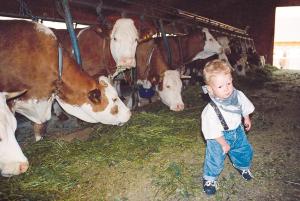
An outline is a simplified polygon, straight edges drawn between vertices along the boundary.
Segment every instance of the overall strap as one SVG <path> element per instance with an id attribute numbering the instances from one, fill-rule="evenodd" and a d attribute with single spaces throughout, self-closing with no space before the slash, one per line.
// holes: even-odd
<path id="1" fill-rule="evenodd" d="M 228 130 L 229 128 L 224 118 L 216 104 L 215 105 L 214 101 L 211 100 L 209 103 L 213 108 L 215 111 L 224 129 L 224 130 Z"/>

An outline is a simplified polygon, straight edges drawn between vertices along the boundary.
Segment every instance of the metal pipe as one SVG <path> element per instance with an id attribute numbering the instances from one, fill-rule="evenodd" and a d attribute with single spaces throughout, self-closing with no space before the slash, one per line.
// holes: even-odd
<path id="1" fill-rule="evenodd" d="M 172 19 L 163 18 L 163 17 L 156 16 L 153 14 L 149 14 L 149 10 L 153 11 L 157 11 L 154 13 L 162 14 L 179 17 L 180 18 L 184 17 L 186 19 L 192 20 L 195 22 L 204 24 L 205 26 L 209 26 L 220 29 L 226 31 L 235 36 L 247 38 L 251 38 L 250 37 L 246 31 L 232 26 L 227 24 L 222 23 L 205 17 L 201 16 L 185 11 L 176 8 L 163 6 L 164 7 L 159 8 L 152 6 L 143 13 L 126 9 L 109 6 L 102 4 L 101 7 L 103 9 L 115 11 L 123 13 L 123 12 L 131 14 L 140 15 L 155 19 L 161 19 L 164 21 L 172 22 L 174 21 L 174 17 L 172 17 Z M 82 0 L 71 0 L 72 4 L 77 4 L 83 6 L 85 6 L 96 9 L 97 5 L 98 4 L 86 2 Z M 129 4 L 143 8 L 145 8 L 145 5 L 140 3 L 135 2 L 128 0 L 120 0 L 120 2 Z M 183 23 L 186 25 L 191 25 L 188 23 Z"/>
<path id="2" fill-rule="evenodd" d="M 72 45 L 74 52 L 77 63 L 81 68 L 82 64 L 79 47 L 78 48 L 78 43 L 73 26 L 72 15 L 71 17 L 70 9 L 69 5 L 68 0 L 62 0 L 62 4 L 64 11 L 65 15 L 65 19 L 67 27 L 67 28 L 69 32 L 72 44 Z"/>

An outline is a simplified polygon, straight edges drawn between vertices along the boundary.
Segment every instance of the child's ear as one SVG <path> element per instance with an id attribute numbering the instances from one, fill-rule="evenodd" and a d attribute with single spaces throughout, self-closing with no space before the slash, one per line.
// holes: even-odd
<path id="1" fill-rule="evenodd" d="M 213 94 L 213 92 L 212 88 L 208 85 L 206 87 L 209 93 L 209 94 Z"/>

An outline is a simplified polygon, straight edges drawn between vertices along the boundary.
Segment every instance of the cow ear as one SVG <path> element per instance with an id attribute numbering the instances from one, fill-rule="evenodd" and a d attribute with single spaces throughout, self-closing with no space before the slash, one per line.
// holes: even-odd
<path id="1" fill-rule="evenodd" d="M 101 33 L 103 33 L 103 31 L 101 27 L 97 26 L 96 25 L 93 29 L 94 31 L 100 34 Z"/>
<path id="2" fill-rule="evenodd" d="M 93 26 L 92 30 L 98 35 L 103 38 L 109 38 L 109 36 L 108 32 L 104 29 L 103 29 L 99 26 Z"/>
<path id="3" fill-rule="evenodd" d="M 107 87 L 108 85 L 108 83 L 103 80 L 99 80 L 100 85 L 104 87 Z"/>
<path id="4" fill-rule="evenodd" d="M 90 100 L 92 102 L 96 104 L 101 102 L 101 91 L 99 89 L 95 89 L 90 91 L 89 90 L 88 97 Z"/>

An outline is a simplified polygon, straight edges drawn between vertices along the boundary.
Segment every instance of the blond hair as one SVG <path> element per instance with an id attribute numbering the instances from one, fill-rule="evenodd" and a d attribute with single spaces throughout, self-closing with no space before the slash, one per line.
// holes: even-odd
<path id="1" fill-rule="evenodd" d="M 211 78 L 218 74 L 231 74 L 232 69 L 231 68 L 227 63 L 219 59 L 216 59 L 212 61 L 207 63 L 204 68 L 203 70 L 203 74 L 204 82 L 207 84 L 209 84 L 211 80 Z"/>

